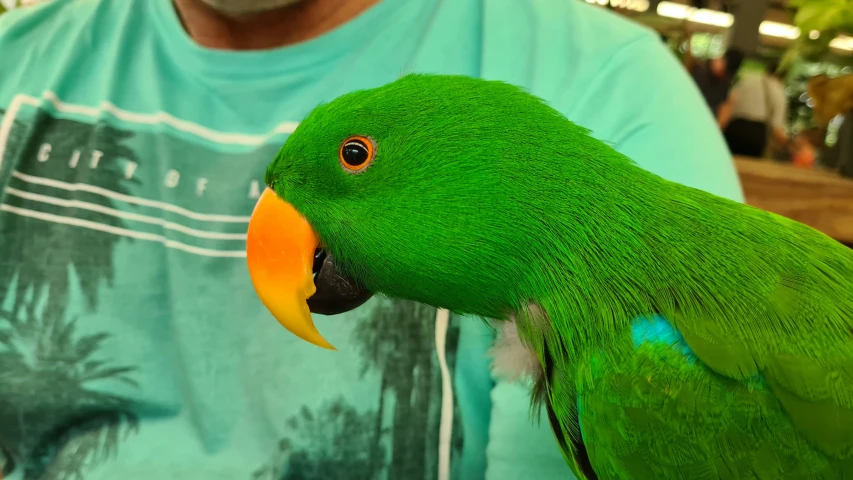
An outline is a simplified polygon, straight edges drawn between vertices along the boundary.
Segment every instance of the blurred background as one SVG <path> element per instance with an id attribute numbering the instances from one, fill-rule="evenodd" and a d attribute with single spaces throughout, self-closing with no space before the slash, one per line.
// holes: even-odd
<path id="1" fill-rule="evenodd" d="M 853 247 L 853 0 L 577 0 L 593 4 L 631 18 L 656 30 L 693 77 L 715 114 L 735 159 L 748 203 L 810 225 Z"/>
<path id="2" fill-rule="evenodd" d="M 582 0 L 622 14 L 659 31 L 662 38 L 687 67 L 721 57 L 731 48 L 743 52 L 744 59 L 734 78 L 734 83 L 745 75 L 767 71 L 770 66 L 779 64 L 783 69 L 781 78 L 787 103 L 786 128 L 789 138 L 793 140 L 803 133 L 818 151 L 814 161 L 797 164 L 803 167 L 815 167 L 834 170 L 847 177 L 853 177 L 852 145 L 840 140 L 846 117 L 853 102 L 853 2 L 841 0 L 681 0 Z M 774 159 L 793 161 L 797 149 L 771 148 L 770 154 Z M 825 85 L 817 92 L 809 92 L 809 80 L 825 77 L 839 81 Z M 823 101 L 821 107 L 831 113 L 831 118 L 825 120 L 816 115 L 816 101 Z M 800 26 L 805 24 L 810 29 L 803 33 Z"/>

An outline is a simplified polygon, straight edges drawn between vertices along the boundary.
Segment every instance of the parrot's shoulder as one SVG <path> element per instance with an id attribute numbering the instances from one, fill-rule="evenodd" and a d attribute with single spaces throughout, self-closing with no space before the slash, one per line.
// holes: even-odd
<path id="1" fill-rule="evenodd" d="M 753 212 L 737 233 L 726 236 L 733 241 L 742 236 L 750 240 L 737 248 L 721 249 L 722 253 L 714 261 L 722 265 L 724 254 L 730 256 L 716 282 L 708 282 L 717 292 L 702 292 L 701 305 L 684 303 L 668 315 L 695 357 L 717 374 L 741 382 L 758 377 L 762 378 L 778 400 L 795 427 L 825 454 L 839 458 L 853 455 L 853 251 L 812 228 L 766 212 Z"/>

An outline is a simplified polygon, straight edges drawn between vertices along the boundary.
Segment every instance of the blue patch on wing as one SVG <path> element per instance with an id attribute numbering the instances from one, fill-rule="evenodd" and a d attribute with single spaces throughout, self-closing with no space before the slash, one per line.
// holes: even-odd
<path id="1" fill-rule="evenodd" d="M 646 317 L 638 317 L 631 322 L 632 329 L 633 343 L 636 348 L 645 343 L 661 343 L 666 344 L 679 351 L 685 356 L 685 361 L 690 363 L 698 361 L 698 359 L 681 334 L 671 326 L 667 320 L 662 316 L 658 315 L 654 315 Z M 586 442 L 586 436 L 582 422 L 579 421 L 580 432 L 582 441 Z M 583 411 L 583 405 L 580 396 L 577 400 L 577 405 L 579 416 Z"/>
<path id="2" fill-rule="evenodd" d="M 652 315 L 647 317 L 638 317 L 631 322 L 634 347 L 637 348 L 644 343 L 658 343 L 668 345 L 682 353 L 688 363 L 698 362 L 698 358 L 686 342 L 681 334 L 671 326 L 669 322 L 662 315 Z M 759 373 L 743 382 L 747 387 L 764 390 L 768 387 L 763 375 Z M 586 434 L 582 422 L 579 421 L 580 432 L 582 441 L 586 442 Z M 576 400 L 579 416 L 583 411 L 583 404 L 580 397 Z"/>
<path id="3" fill-rule="evenodd" d="M 692 362 L 697 360 L 697 358 L 686 342 L 681 334 L 671 326 L 669 322 L 663 317 L 659 315 L 652 315 L 654 316 L 636 318 L 632 323 L 632 329 L 633 341 L 635 348 L 645 343 L 665 343 L 682 352 L 688 361 Z"/>
<path id="4" fill-rule="evenodd" d="M 667 344 L 678 350 L 685 356 L 685 360 L 690 363 L 698 361 L 698 358 L 686 342 L 681 334 L 671 326 L 669 322 L 662 316 L 658 315 L 636 318 L 632 323 L 632 329 L 633 341 L 635 349 L 644 343 L 653 343 L 657 342 Z M 751 388 L 762 388 L 766 387 L 766 381 L 760 372 L 743 382 Z"/>

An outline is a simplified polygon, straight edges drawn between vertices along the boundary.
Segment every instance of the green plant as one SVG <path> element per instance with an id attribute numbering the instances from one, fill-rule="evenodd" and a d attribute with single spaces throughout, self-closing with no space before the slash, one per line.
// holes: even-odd
<path id="1" fill-rule="evenodd" d="M 816 60 L 829 51 L 830 44 L 837 36 L 853 32 L 853 0 L 790 0 L 789 7 L 796 10 L 793 22 L 801 33 L 798 39 L 794 41 L 786 53 L 782 63 L 783 67 L 790 66 L 793 61 L 800 59 Z"/>

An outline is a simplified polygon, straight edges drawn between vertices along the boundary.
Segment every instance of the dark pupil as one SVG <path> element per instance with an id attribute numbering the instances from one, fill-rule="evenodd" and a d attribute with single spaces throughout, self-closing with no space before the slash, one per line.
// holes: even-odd
<path id="1" fill-rule="evenodd" d="M 348 164 L 354 166 L 360 165 L 368 161 L 369 153 L 365 145 L 357 141 L 353 141 L 346 144 L 343 149 L 343 160 Z"/>

